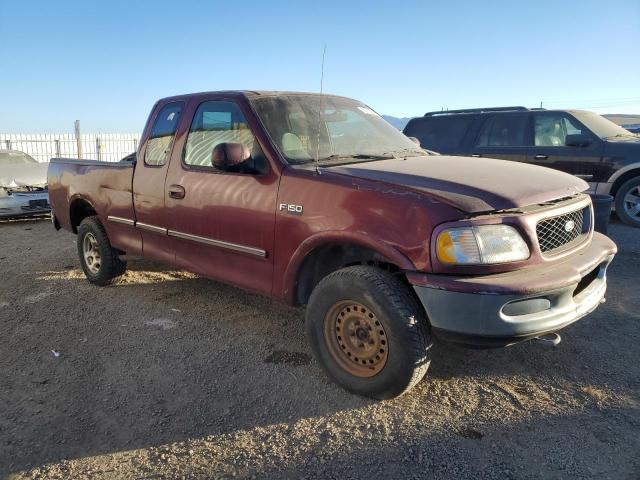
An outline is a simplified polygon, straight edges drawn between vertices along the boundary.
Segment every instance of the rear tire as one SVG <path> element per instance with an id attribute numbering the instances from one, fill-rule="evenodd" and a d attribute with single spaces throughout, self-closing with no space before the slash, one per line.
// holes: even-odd
<path id="1" fill-rule="evenodd" d="M 111 284 L 126 271 L 127 264 L 119 258 L 120 252 L 112 247 L 103 226 L 97 217 L 93 216 L 83 219 L 78 229 L 77 242 L 78 253 L 82 269 L 86 277 L 90 282 L 100 286 L 105 286 Z"/>
<path id="2" fill-rule="evenodd" d="M 426 317 L 416 297 L 409 287 L 389 273 L 369 266 L 355 266 L 342 269 L 332 273 L 323 279 L 312 292 L 306 311 L 306 330 L 316 358 L 327 373 L 336 383 L 353 393 L 378 399 L 390 399 L 406 393 L 423 378 L 429 366 L 428 350 L 431 344 Z"/>
<path id="3" fill-rule="evenodd" d="M 616 193 L 615 202 L 616 214 L 620 220 L 629 225 L 636 227 L 640 227 L 640 177 L 634 177 L 622 184 Z"/>

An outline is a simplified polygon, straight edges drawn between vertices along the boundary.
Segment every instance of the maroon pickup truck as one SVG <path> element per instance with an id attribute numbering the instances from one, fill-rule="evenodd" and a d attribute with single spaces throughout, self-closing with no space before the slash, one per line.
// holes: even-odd
<path id="1" fill-rule="evenodd" d="M 90 282 L 106 286 L 126 271 L 126 257 L 144 256 L 295 305 L 306 305 L 306 330 L 318 362 L 337 383 L 353 392 L 382 399 L 400 395 L 418 382 L 428 369 L 432 334 L 452 342 L 476 346 L 502 346 L 551 334 L 591 312 L 604 300 L 607 268 L 617 250 L 614 242 L 593 230 L 593 210 L 585 182 L 571 175 L 541 167 L 500 160 L 439 156 L 422 149 L 361 102 L 337 96 L 280 92 L 232 91 L 185 95 L 162 99 L 152 109 L 134 161 L 115 163 L 55 159 L 50 163 L 48 183 L 54 226 L 76 232 L 80 264 Z"/>

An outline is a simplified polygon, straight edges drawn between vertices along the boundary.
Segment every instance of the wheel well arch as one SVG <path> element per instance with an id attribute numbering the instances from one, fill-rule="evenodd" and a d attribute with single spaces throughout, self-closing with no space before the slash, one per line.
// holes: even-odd
<path id="1" fill-rule="evenodd" d="M 637 168 L 631 169 L 625 172 L 616 179 L 613 184 L 611 189 L 610 194 L 615 197 L 620 187 L 627 181 L 635 177 L 640 177 L 640 163 Z"/>
<path id="2" fill-rule="evenodd" d="M 305 255 L 296 273 L 293 289 L 293 304 L 298 305 L 306 304 L 315 286 L 326 276 L 342 268 L 357 265 L 370 265 L 394 273 L 400 273 L 403 269 L 392 261 L 372 248 L 355 243 L 329 242 L 316 247 Z"/>
<path id="3" fill-rule="evenodd" d="M 86 218 L 97 214 L 96 210 L 90 202 L 83 198 L 75 198 L 70 204 L 70 222 L 73 233 L 77 233 L 77 229 L 81 222 Z"/>

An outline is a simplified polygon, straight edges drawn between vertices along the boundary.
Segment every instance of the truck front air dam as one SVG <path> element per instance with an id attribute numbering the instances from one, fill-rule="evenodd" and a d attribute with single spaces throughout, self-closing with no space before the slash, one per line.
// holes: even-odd
<path id="1" fill-rule="evenodd" d="M 560 260 L 509 272 L 482 276 L 449 276 L 409 272 L 407 276 L 425 309 L 434 334 L 445 340 L 468 345 L 493 347 L 504 346 L 559 330 L 583 317 L 592 311 L 603 301 L 606 290 L 606 271 L 618 248 L 608 237 L 595 232 L 590 244 L 582 250 Z"/>

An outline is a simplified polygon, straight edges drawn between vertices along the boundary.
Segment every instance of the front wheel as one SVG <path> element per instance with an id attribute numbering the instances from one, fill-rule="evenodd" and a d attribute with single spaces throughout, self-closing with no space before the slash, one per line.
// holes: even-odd
<path id="1" fill-rule="evenodd" d="M 92 283 L 103 286 L 113 283 L 114 280 L 125 272 L 126 268 L 126 263 L 119 258 L 119 252 L 111 246 L 108 237 L 104 228 L 97 217 L 93 216 L 84 219 L 81 223 L 78 229 L 77 242 L 78 253 L 81 265 L 87 279 Z"/>
<path id="2" fill-rule="evenodd" d="M 636 227 L 640 227 L 640 177 L 635 177 L 623 183 L 616 193 L 615 202 L 616 214 L 623 222 Z"/>
<path id="3" fill-rule="evenodd" d="M 429 366 L 428 350 L 430 346 L 430 338 L 425 315 L 415 296 L 408 286 L 387 272 L 369 266 L 353 266 L 336 271 L 324 278 L 313 291 L 306 311 L 306 328 L 314 354 L 323 368 L 334 381 L 353 393 L 378 399 L 387 399 L 399 396 L 409 390 L 423 378 Z"/>

